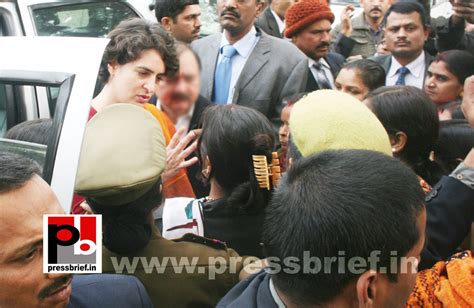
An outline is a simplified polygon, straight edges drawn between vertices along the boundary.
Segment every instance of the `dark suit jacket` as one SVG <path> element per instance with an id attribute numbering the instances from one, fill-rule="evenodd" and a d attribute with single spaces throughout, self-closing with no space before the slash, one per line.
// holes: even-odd
<path id="1" fill-rule="evenodd" d="M 339 54 L 335 53 L 330 53 L 324 58 L 329 65 L 334 81 L 336 77 L 340 70 L 345 60 L 344 57 Z M 308 67 L 307 73 L 308 71 L 308 79 L 305 92 L 311 92 L 317 90 L 319 90 L 319 86 L 314 78 L 314 76 L 309 68 Z"/>
<path id="2" fill-rule="evenodd" d="M 432 267 L 437 261 L 446 260 L 452 255 L 462 242 L 471 229 L 471 225 L 474 219 L 474 190 L 451 176 L 444 176 L 433 188 L 431 192 L 426 197 L 426 208 L 427 212 L 426 235 L 425 246 L 422 252 L 419 268 L 421 270 Z"/>
<path id="3" fill-rule="evenodd" d="M 391 64 L 391 55 L 383 55 L 379 56 L 368 58 L 380 64 L 384 69 L 386 74 L 388 74 Z M 435 57 L 431 56 L 428 52 L 425 52 L 425 69 L 424 78 L 426 78 L 426 71 L 431 63 Z"/>
<path id="4" fill-rule="evenodd" d="M 271 11 L 270 7 L 267 7 L 260 15 L 255 21 L 255 25 L 261 29 L 266 33 L 273 36 L 278 38 L 282 38 L 282 33 L 280 33 L 277 22 L 274 16 Z"/>
<path id="5" fill-rule="evenodd" d="M 195 104 L 194 110 L 190 123 L 188 131 L 195 129 L 197 129 L 202 115 L 206 108 L 215 104 L 211 102 L 211 101 L 200 95 L 199 96 Z"/>
<path id="6" fill-rule="evenodd" d="M 208 196 L 210 187 L 205 185 L 200 179 L 201 167 L 201 163 L 197 163 L 187 168 L 188 176 L 192 186 L 194 192 L 197 198 Z M 215 104 L 207 99 L 200 95 L 197 100 L 195 104 L 194 110 L 189 127 L 189 130 L 197 129 L 199 125 L 201 117 L 206 108 Z M 196 157 L 196 153 L 192 153 L 187 159 L 194 157 Z"/>
<path id="7" fill-rule="evenodd" d="M 129 307 L 140 307 L 153 308 L 152 303 L 143 285 L 137 278 L 133 276 L 109 274 L 101 274 L 97 275 L 75 275 L 72 282 L 72 294 L 68 306 L 70 308 L 106 307 L 124 308 Z"/>

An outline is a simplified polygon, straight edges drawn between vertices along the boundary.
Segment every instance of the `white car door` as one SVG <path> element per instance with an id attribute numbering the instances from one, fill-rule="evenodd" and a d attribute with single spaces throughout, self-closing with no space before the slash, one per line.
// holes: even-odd
<path id="1" fill-rule="evenodd" d="M 43 177 L 52 187 L 65 211 L 69 213 L 71 204 L 82 140 L 102 56 L 109 39 L 93 38 L 38 37 L 0 37 L 0 97 L 0 150 L 26 153 L 41 163 L 43 168 Z M 6 131 L 15 125 L 24 121 L 40 118 L 50 117 L 52 121 L 52 130 L 47 139 L 47 146 L 7 140 L 3 138 Z M 48 93 L 47 106 L 40 106 L 35 96 L 39 89 Z M 46 117 L 43 111 L 47 110 Z"/>

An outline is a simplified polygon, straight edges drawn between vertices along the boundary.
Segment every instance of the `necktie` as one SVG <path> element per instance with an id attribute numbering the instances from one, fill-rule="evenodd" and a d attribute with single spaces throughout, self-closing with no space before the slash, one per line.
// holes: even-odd
<path id="1" fill-rule="evenodd" d="M 325 72 L 322 66 L 319 62 L 317 62 L 313 64 L 313 66 L 316 70 L 316 74 L 315 78 L 317 83 L 318 83 L 320 89 L 332 89 L 332 88 Z"/>
<path id="2" fill-rule="evenodd" d="M 217 66 L 215 73 L 214 84 L 214 95 L 213 99 L 215 103 L 222 104 L 226 104 L 229 92 L 230 83 L 232 74 L 232 69 L 231 60 L 233 56 L 238 52 L 232 45 L 226 45 L 222 47 L 221 52 L 223 57 Z"/>
<path id="3" fill-rule="evenodd" d="M 400 67 L 397 72 L 398 72 L 398 78 L 395 84 L 396 85 L 405 85 L 405 79 L 406 75 L 410 72 L 408 68 L 404 67 Z"/>

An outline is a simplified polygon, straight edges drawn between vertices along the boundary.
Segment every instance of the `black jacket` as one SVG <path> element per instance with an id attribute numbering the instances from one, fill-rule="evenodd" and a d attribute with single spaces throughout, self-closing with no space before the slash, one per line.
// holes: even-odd
<path id="1" fill-rule="evenodd" d="M 328 64 L 329 64 L 332 75 L 334 79 L 335 80 L 345 60 L 344 57 L 339 54 L 330 52 L 324 59 L 325 59 Z M 314 78 L 314 76 L 309 68 L 308 68 L 307 72 L 308 72 L 307 84 L 306 85 L 306 91 L 304 92 L 311 92 L 317 90 L 319 90 L 319 86 Z"/>

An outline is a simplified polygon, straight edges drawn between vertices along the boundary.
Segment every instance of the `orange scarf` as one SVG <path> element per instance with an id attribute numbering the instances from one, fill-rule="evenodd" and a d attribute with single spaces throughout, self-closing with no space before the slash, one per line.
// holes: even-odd
<path id="1" fill-rule="evenodd" d="M 171 179 L 164 183 L 163 184 L 163 198 L 183 197 L 187 197 L 196 198 L 194 193 L 186 172 L 186 169 L 182 169 Z M 152 104 L 146 103 L 143 107 L 152 114 L 159 122 L 162 128 L 165 139 L 166 144 L 168 145 L 173 135 L 175 134 L 176 130 L 171 120 L 167 117 L 165 113 L 161 111 Z"/>
<path id="2" fill-rule="evenodd" d="M 454 255 L 448 262 L 442 261 L 438 262 L 430 269 L 425 270 L 417 274 L 416 284 L 405 307 L 450 307 L 469 308 L 474 307 L 474 260 L 470 251 L 465 251 Z"/>

